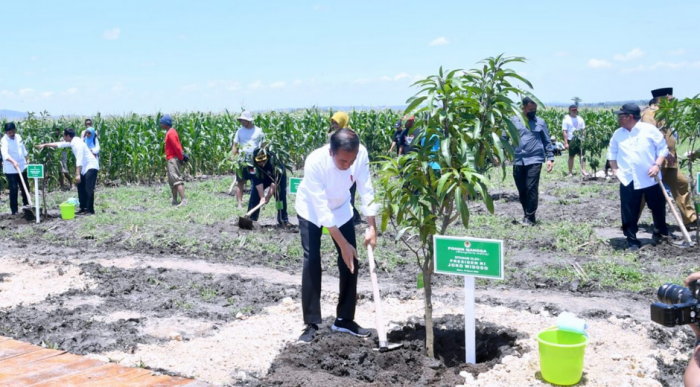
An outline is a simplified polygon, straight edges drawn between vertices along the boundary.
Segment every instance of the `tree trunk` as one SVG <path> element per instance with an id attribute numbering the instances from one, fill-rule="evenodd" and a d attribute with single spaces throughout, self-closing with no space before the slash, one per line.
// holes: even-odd
<path id="1" fill-rule="evenodd" d="M 435 357 L 434 346 L 434 332 L 432 315 L 433 311 L 432 298 L 432 288 L 431 284 L 432 268 L 432 259 L 430 261 L 428 270 L 423 270 L 424 282 L 424 293 L 425 315 L 426 343 L 426 356 Z"/>

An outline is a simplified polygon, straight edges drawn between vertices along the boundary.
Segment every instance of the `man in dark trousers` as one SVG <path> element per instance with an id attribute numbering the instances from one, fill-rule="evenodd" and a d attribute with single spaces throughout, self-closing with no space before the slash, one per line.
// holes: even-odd
<path id="1" fill-rule="evenodd" d="M 330 138 L 330 143 L 314 151 L 306 158 L 304 168 L 304 177 L 298 189 L 295 206 L 298 217 L 304 255 L 302 278 L 302 306 L 305 329 L 299 339 L 299 343 L 308 343 L 312 341 L 322 320 L 321 311 L 321 286 L 322 280 L 321 257 L 321 248 L 322 226 L 327 228 L 335 244 L 338 253 L 339 285 L 340 291 L 336 313 L 337 317 L 332 327 L 333 331 L 343 332 L 362 337 L 368 337 L 371 333 L 354 322 L 357 294 L 358 263 L 357 258 L 355 229 L 353 223 L 353 208 L 350 202 L 350 187 L 356 183 L 362 204 L 360 208 L 367 218 L 368 227 L 364 240 L 365 245 L 376 246 L 376 231 L 375 216 L 378 208 L 374 202 L 374 196 L 368 159 L 361 160 L 358 156 L 360 148 L 360 138 L 352 129 L 343 128 L 334 132 Z"/>
<path id="2" fill-rule="evenodd" d="M 286 168 L 277 158 L 273 153 L 269 152 L 263 148 L 256 148 L 253 153 L 253 157 L 255 169 L 252 179 L 252 187 L 248 209 L 249 212 L 260 203 L 261 197 L 265 204 L 269 202 L 270 199 L 274 194 L 277 207 L 277 220 L 278 226 L 285 227 L 290 227 L 293 225 L 288 221 L 286 194 L 287 184 Z M 250 219 L 254 221 L 258 220 L 260 209 L 251 214 Z M 264 190 L 269 188 L 267 195 L 264 195 Z"/>
<path id="3" fill-rule="evenodd" d="M 664 236 L 671 236 L 665 220 L 665 200 L 659 184 L 655 181 L 655 177 L 663 178 L 660 173 L 663 164 L 669 152 L 664 136 L 655 126 L 640 121 L 640 107 L 630 102 L 622 106 L 620 110 L 616 111 L 620 128 L 615 131 L 610 141 L 608 156 L 613 172 L 620 182 L 621 217 L 624 234 L 626 238 L 629 250 L 634 251 L 641 247 L 641 243 L 636 236 L 642 196 L 646 198 L 647 204 L 651 210 L 654 224 L 653 237 L 656 243 Z"/>
<path id="4" fill-rule="evenodd" d="M 513 171 L 514 180 L 518 190 L 519 198 L 524 214 L 521 224 L 529 226 L 536 224 L 536 213 L 538 206 L 538 191 L 542 164 L 546 162 L 546 167 L 548 174 L 552 170 L 554 163 L 554 157 L 553 148 L 546 122 L 541 118 L 537 116 L 537 105 L 530 97 L 525 97 L 522 101 L 522 111 L 528 122 L 524 123 L 517 117 L 513 117 L 512 121 L 519 133 L 519 142 L 515 152 Z"/>

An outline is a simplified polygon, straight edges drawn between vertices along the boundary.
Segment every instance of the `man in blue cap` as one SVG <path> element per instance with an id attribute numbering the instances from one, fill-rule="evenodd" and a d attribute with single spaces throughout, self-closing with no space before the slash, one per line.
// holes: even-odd
<path id="1" fill-rule="evenodd" d="M 188 161 L 188 157 L 183 152 L 178 133 L 172 126 L 172 118 L 168 115 L 164 115 L 159 122 L 162 129 L 167 130 L 165 141 L 165 150 L 167 165 L 168 182 L 171 188 L 173 200 L 172 204 L 176 206 L 186 206 L 187 202 L 184 191 L 184 179 L 181 172 L 182 165 Z M 179 193 L 181 201 L 178 205 L 177 199 Z"/>

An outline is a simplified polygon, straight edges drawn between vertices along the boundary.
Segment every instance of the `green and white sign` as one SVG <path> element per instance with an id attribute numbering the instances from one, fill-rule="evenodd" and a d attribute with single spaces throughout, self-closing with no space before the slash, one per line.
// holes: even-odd
<path id="1" fill-rule="evenodd" d="M 27 167 L 27 177 L 30 178 L 44 178 L 44 165 L 30 164 Z"/>
<path id="2" fill-rule="evenodd" d="M 503 241 L 474 238 L 460 238 L 434 235 L 434 245 L 435 273 L 496 279 L 504 279 L 503 258 L 504 254 Z"/>
<path id="3" fill-rule="evenodd" d="M 289 189 L 289 193 L 291 194 L 295 194 L 298 192 L 298 188 L 302 180 L 302 178 L 298 178 L 292 177 L 290 179 Z"/>

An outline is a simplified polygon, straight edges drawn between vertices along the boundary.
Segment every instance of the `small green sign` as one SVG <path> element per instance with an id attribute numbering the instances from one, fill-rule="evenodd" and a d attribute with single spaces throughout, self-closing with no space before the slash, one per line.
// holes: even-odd
<path id="1" fill-rule="evenodd" d="M 498 279 L 504 279 L 503 260 L 503 241 L 474 238 L 460 238 L 434 235 L 434 249 L 435 269 L 436 273 Z"/>
<path id="2" fill-rule="evenodd" d="M 295 194 L 298 192 L 298 188 L 301 183 L 302 179 L 303 178 L 299 178 L 291 177 L 290 180 L 289 190 L 290 194 Z"/>
<path id="3" fill-rule="evenodd" d="M 44 178 L 44 166 L 42 165 L 35 164 L 31 164 L 27 166 L 27 177 L 30 178 Z"/>

